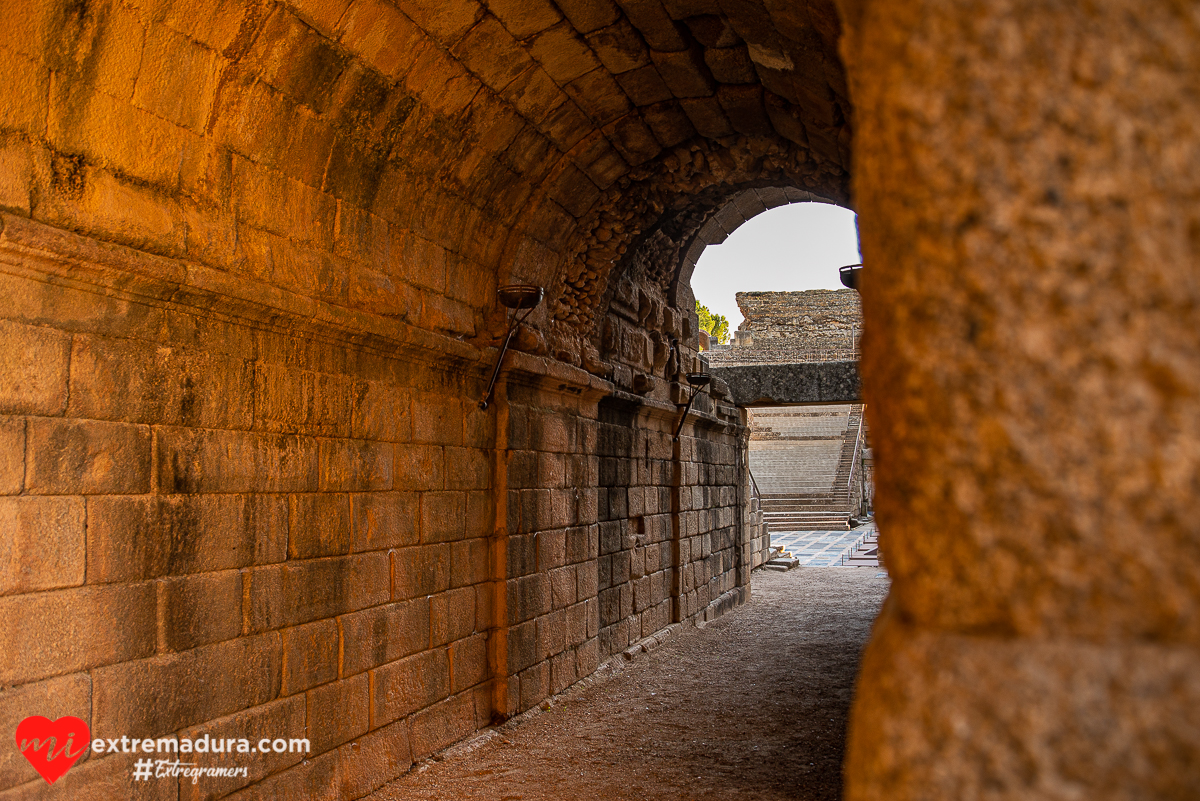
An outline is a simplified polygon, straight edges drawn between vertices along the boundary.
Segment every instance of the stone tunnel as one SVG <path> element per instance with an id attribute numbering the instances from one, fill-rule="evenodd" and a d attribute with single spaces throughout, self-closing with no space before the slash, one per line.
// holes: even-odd
<path id="1" fill-rule="evenodd" d="M 96 739 L 306 734 L 311 755 L 272 754 L 219 786 L 220 797 L 360 798 L 446 745 L 533 707 L 593 672 L 604 659 L 672 624 L 715 618 L 748 599 L 746 418 L 723 381 L 699 397 L 678 441 L 672 437 L 699 354 L 689 277 L 700 231 L 714 219 L 727 229 L 775 204 L 818 199 L 858 212 L 864 261 L 862 389 L 874 438 L 881 545 L 895 582 L 863 661 L 845 770 L 847 799 L 1188 799 L 1200 784 L 1200 325 L 1200 20 L 1191 4 L 1151 0 L 1064 4 L 1002 0 L 7 0 L 0 36 L 0 670 L 0 720 L 7 738 L 27 714 L 80 717 Z M 129 795 L 133 755 L 91 754 L 51 787 L 10 749 L 0 755 L 0 798 L 104 799 Z M 496 291 L 508 283 L 544 286 L 547 296 L 518 331 L 487 410 L 479 409 L 509 319 Z M 192 784 L 142 784 L 145 798 L 192 798 Z"/>

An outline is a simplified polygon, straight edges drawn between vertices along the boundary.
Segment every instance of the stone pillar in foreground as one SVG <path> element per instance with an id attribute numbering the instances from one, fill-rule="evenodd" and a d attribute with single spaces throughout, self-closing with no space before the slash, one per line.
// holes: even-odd
<path id="1" fill-rule="evenodd" d="M 1129 0 L 1087 4 L 953 0 L 845 0 L 842 5 L 855 114 L 854 174 L 864 259 L 864 393 L 875 438 L 881 544 L 895 583 L 865 658 L 853 713 L 847 769 L 847 799 L 1158 799 L 1194 797 L 1200 782 L 1200 196 L 1200 23 L 1191 4 Z"/>

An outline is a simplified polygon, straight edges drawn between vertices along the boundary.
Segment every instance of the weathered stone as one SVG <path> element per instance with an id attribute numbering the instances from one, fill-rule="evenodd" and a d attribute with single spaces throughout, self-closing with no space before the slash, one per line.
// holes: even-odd
<path id="1" fill-rule="evenodd" d="M 154 654 L 156 637 L 155 587 L 149 582 L 111 587 L 82 587 L 35 594 L 0 597 L 0 615 L 6 620 L 37 620 L 37 626 L 6 626 L 0 629 L 0 645 L 9 656 L 0 666 L 0 682 L 11 686 L 48 677 L 142 658 Z"/>
<path id="2" fill-rule="evenodd" d="M 636 106 L 644 106 L 673 99 L 673 95 L 661 76 L 651 63 L 622 73 L 617 76 L 617 81 Z"/>
<path id="3" fill-rule="evenodd" d="M 70 339 L 53 330 L 22 325 L 0 320 L 0 330 L 4 344 L 0 353 L 0 410 L 4 413 L 54 415 L 62 413 L 67 397 L 67 366 L 70 350 Z"/>
<path id="4" fill-rule="evenodd" d="M 596 57 L 571 26 L 564 24 L 544 31 L 534 39 L 530 52 L 553 79 L 561 84 L 570 82 L 595 69 L 600 68 L 600 64 Z"/>
<path id="5" fill-rule="evenodd" d="M 19 723 L 32 714 L 38 714 L 53 720 L 66 716 L 76 717 L 91 725 L 91 681 L 88 673 L 77 673 L 7 689 L 0 693 L 0 726 L 15 732 Z M 0 759 L 0 790 L 40 779 L 39 774 L 17 749 L 8 749 Z M 86 761 L 90 754 L 86 752 L 81 759 Z"/>
<path id="6" fill-rule="evenodd" d="M 554 25 L 562 19 L 561 14 L 555 6 L 547 0 L 535 0 L 531 3 L 520 0 L 494 0 L 488 3 L 488 10 L 497 17 L 509 32 L 518 39 L 524 39 Z"/>
<path id="7" fill-rule="evenodd" d="M 714 93 L 716 86 L 700 52 L 691 49 L 674 52 L 662 52 L 651 50 L 650 55 L 659 73 L 676 98 L 708 97 Z"/>
<path id="8" fill-rule="evenodd" d="M 1175 62 L 1157 44 L 1161 35 L 1184 42 L 1178 8 L 1121 4 L 1126 26 L 1098 26 L 1095 9 L 1028 7 L 1015 19 L 991 3 L 952 5 L 870 3 L 852 19 L 844 44 L 856 103 L 855 180 L 864 262 L 864 394 L 873 412 L 882 552 L 896 583 L 864 674 L 881 692 L 856 701 L 847 769 L 849 799 L 987 794 L 998 799 L 1070 793 L 1085 797 L 1170 797 L 1196 781 L 1193 710 L 1190 662 L 1198 636 L 1192 559 L 1161 559 L 1190 538 L 1197 434 L 1189 419 L 1196 402 L 1195 349 L 1185 333 L 1197 290 L 1185 275 L 1196 251 L 1175 210 L 1196 188 L 1194 137 L 1186 137 L 1186 157 L 1160 156 L 1175 122 L 1196 113 L 1195 101 L 1177 104 L 1180 88 L 1193 83 L 1194 49 Z M 1128 83 L 1119 76 L 1132 58 L 1161 72 L 1161 83 Z M 1069 58 L 1045 37 L 1080 36 Z M 912 114 L 920 98 L 939 98 L 928 114 Z M 902 44 L 894 26 L 910 24 Z M 1004 35 L 1016 48 L 993 47 Z"/>
<path id="9" fill-rule="evenodd" d="M 207 120 L 217 89 L 224 60 L 215 52 L 184 36 L 163 28 L 155 28 L 150 33 L 141 54 L 140 74 L 133 92 L 133 101 L 135 105 L 182 126 L 201 131 Z"/>
<path id="10" fill-rule="evenodd" d="M 744 317 L 728 346 L 711 348 L 707 358 L 712 366 L 731 366 L 744 364 L 853 361 L 857 358 L 859 342 L 863 327 L 861 309 L 857 291 L 847 290 L 811 290 L 800 292 L 737 292 L 737 300 Z M 752 216 L 766 209 L 757 193 L 741 193 L 736 200 L 748 206 L 741 214 Z"/>
<path id="11" fill-rule="evenodd" d="M 198 493 L 275 492 L 313 492 L 319 488 L 318 451 L 316 442 L 308 438 L 240 432 L 161 428 L 156 431 L 155 457 L 158 486 L 168 492 Z"/>
<path id="12" fill-rule="evenodd" d="M 448 589 L 450 577 L 450 545 L 444 543 L 399 549 L 391 552 L 394 566 L 394 578 L 393 597 L 398 600 L 427 596 Z"/>
<path id="13" fill-rule="evenodd" d="M 599 59 L 610 72 L 617 75 L 649 64 L 649 56 L 643 43 L 636 30 L 624 19 L 619 19 L 616 23 L 590 33 L 587 37 L 587 41 Z"/>
<path id="14" fill-rule="evenodd" d="M 311 742 L 311 753 L 320 754 L 366 733 L 370 726 L 370 680 L 366 673 L 344 680 L 330 683 L 309 691 L 306 718 L 308 722 Z"/>
<path id="15" fill-rule="evenodd" d="M 449 694 L 450 684 L 448 652 L 444 648 L 425 652 L 421 654 L 387 664 L 371 672 L 371 718 L 373 725 L 379 726 L 432 705 Z"/>
<path id="16" fill-rule="evenodd" d="M 252 422 L 253 385 L 251 373 L 243 360 L 222 358 L 207 353 L 160 347 L 136 341 L 94 337 L 76 337 L 73 344 L 69 413 L 74 416 L 139 423 L 178 425 L 197 425 L 214 428 L 248 429 Z"/>
<path id="17" fill-rule="evenodd" d="M 76 498 L 0 498 L 0 530 L 6 535 L 0 542 L 0 595 L 74 586 L 83 584 L 85 567 L 84 548 L 85 507 L 82 499 Z"/>
<path id="18" fill-rule="evenodd" d="M 760 364 L 712 368 L 712 374 L 727 383 L 735 403 L 739 405 L 773 405 L 793 403 L 846 403 L 861 400 L 861 393 L 857 362 L 823 362 Z"/>
<path id="19" fill-rule="evenodd" d="M 306 715 L 306 699 L 304 695 L 297 695 L 253 707 L 181 732 L 179 737 L 187 737 L 195 741 L 207 734 L 210 739 L 244 738 L 256 745 L 261 739 L 292 738 L 304 730 Z M 256 753 L 253 762 L 246 765 L 247 773 L 246 777 L 209 777 L 209 782 L 192 784 L 189 777 L 181 777 L 179 785 L 179 797 L 188 801 L 199 801 L 210 793 L 228 792 L 260 780 L 272 773 L 299 763 L 305 758 L 305 753 L 285 753 Z M 223 754 L 210 754 L 206 756 L 194 754 L 189 758 L 201 765 L 219 766 L 227 759 Z"/>
<path id="20" fill-rule="evenodd" d="M 284 561 L 287 555 L 288 506 L 286 497 L 274 495 L 180 495 L 159 497 L 129 496 L 92 497 L 88 499 L 87 576 L 91 583 L 133 581 L 161 576 L 208 572 Z"/>
<path id="21" fill-rule="evenodd" d="M 198 646 L 235 638 L 242 632 L 242 584 L 240 571 L 231 570 L 188 577 L 168 579 L 157 582 L 158 602 L 158 642 L 160 651 L 184 651 Z"/>
<path id="22" fill-rule="evenodd" d="M 354 494 L 351 495 L 352 533 L 351 550 L 356 552 L 389 548 L 417 544 L 420 518 L 417 494 L 408 492 Z"/>
<path id="23" fill-rule="evenodd" d="M 426 597 L 409 602 L 385 605 L 342 616 L 339 620 L 342 658 L 342 674 L 348 676 L 427 649 L 430 645 L 430 602 Z"/>
<path id="24" fill-rule="evenodd" d="M 412 733 L 412 744 L 414 756 L 426 756 L 447 746 L 470 733 L 476 727 L 476 719 L 473 693 L 465 692 L 451 698 L 435 706 L 430 707 L 413 716 L 410 726 Z"/>
<path id="25" fill-rule="evenodd" d="M 384 552 L 372 552 L 346 557 L 298 561 L 264 567 L 258 567 L 244 573 L 243 580 L 248 582 L 246 628 L 250 632 L 265 631 L 322 619 L 384 603 L 391 597 L 389 555 Z"/>
<path id="26" fill-rule="evenodd" d="M 180 653 L 127 662 L 97 669 L 92 672 L 94 705 L 93 737 L 156 737 L 174 732 L 182 728 L 273 700 L 279 693 L 280 661 L 280 641 L 277 633 L 269 633 L 253 637 L 244 637 Z M 209 679 L 220 670 L 228 677 L 226 681 L 214 682 Z M 176 689 L 168 695 L 160 692 L 164 683 Z"/>
<path id="27" fill-rule="evenodd" d="M 325 684 L 337 678 L 339 671 L 339 628 L 335 622 L 329 619 L 281 630 L 282 659 L 280 695 L 293 695 L 319 685 Z"/>

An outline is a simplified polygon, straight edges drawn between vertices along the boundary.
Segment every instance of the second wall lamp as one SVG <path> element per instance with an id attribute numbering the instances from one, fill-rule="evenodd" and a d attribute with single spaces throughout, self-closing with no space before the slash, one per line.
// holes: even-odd
<path id="1" fill-rule="evenodd" d="M 484 410 L 488 408 L 503 361 L 512 338 L 519 325 L 524 322 L 536 307 L 541 303 L 545 292 L 543 287 L 532 285 L 515 284 L 500 287 L 497 292 L 500 303 L 508 309 L 515 312 L 509 319 L 509 326 L 503 342 L 484 397 L 479 403 L 479 408 Z"/>
<path id="2" fill-rule="evenodd" d="M 674 436 L 673 441 L 678 441 L 686 418 L 696 397 L 700 392 L 711 380 L 711 375 L 707 373 L 687 373 L 686 379 L 693 389 L 679 422 Z"/>

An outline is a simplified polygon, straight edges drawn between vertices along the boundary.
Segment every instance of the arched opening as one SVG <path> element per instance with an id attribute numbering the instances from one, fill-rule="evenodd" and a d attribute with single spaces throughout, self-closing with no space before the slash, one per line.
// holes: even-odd
<path id="1" fill-rule="evenodd" d="M 860 261 L 853 211 L 824 202 L 814 203 L 812 194 L 793 189 L 752 188 L 733 193 L 723 205 L 712 208 L 683 251 L 674 286 L 677 304 L 714 304 L 712 295 L 702 296 L 696 288 L 706 266 L 715 272 L 735 264 L 741 287 L 728 286 L 731 301 L 735 290 L 799 290 L 738 295 L 752 317 L 741 332 L 741 346 L 706 345 L 700 360 L 719 381 L 728 375 L 745 429 L 740 444 L 745 454 L 744 529 L 751 567 L 756 570 L 748 582 L 773 605 L 788 603 L 772 593 L 789 582 L 807 582 L 814 589 L 807 605 L 791 597 L 798 625 L 824 618 L 857 621 L 852 625 L 827 625 L 813 643 L 821 653 L 846 653 L 846 661 L 825 664 L 821 678 L 810 684 L 762 684 L 780 704 L 812 704 L 824 694 L 842 698 L 808 726 L 807 742 L 826 742 L 839 757 L 844 746 L 849 696 L 868 629 L 889 581 L 878 565 L 878 535 L 867 513 L 870 484 L 865 458 L 866 425 L 856 382 L 850 394 L 820 396 L 828 385 L 821 380 L 826 366 L 855 370 L 861 317 L 857 292 L 841 287 L 837 268 Z M 841 217 L 841 247 L 824 248 L 823 279 L 815 279 L 826 286 L 814 292 L 812 283 L 787 286 L 778 273 L 794 268 L 795 257 L 773 264 L 740 265 L 740 255 L 706 261 L 706 257 L 738 247 L 738 239 L 764 240 L 763 226 L 775 215 L 787 218 L 789 229 L 780 238 L 798 252 L 811 244 L 794 218 L 812 209 L 829 209 L 814 236 L 829 236 L 829 217 Z M 779 769 L 807 770 L 806 780 L 827 793 L 836 793 L 842 784 L 838 761 L 818 767 L 792 761 L 805 749 L 778 756 Z M 738 391 L 744 383 L 763 388 L 759 374 L 787 370 L 788 394 L 759 393 L 739 399 Z M 747 664 L 756 664 L 761 654 L 745 653 Z M 735 365 L 741 370 L 736 382 L 731 371 Z M 795 565 L 805 570 L 786 572 Z"/>
<path id="2" fill-rule="evenodd" d="M 736 195 L 699 230 L 683 257 L 677 280 L 680 292 L 711 303 L 714 310 L 726 313 L 733 331 L 742 316 L 731 299 L 736 291 L 783 291 L 842 288 L 837 276 L 838 267 L 857 262 L 859 257 L 855 214 L 849 208 L 808 192 L 792 188 L 750 189 Z M 735 232 L 741 232 L 730 247 L 714 247 L 725 244 Z M 724 293 L 728 300 L 715 300 L 716 293 Z M 775 209 L 784 209 L 782 213 L 765 214 Z"/>
<path id="3" fill-rule="evenodd" d="M 839 267 L 860 262 L 855 214 L 832 204 L 805 202 L 766 209 L 759 191 L 740 194 L 705 224 L 688 256 L 699 254 L 695 266 L 685 259 L 697 305 L 712 303 L 716 320 L 726 311 L 733 321 L 723 343 L 709 335 L 704 356 L 714 375 L 761 384 L 762 376 L 784 369 L 812 368 L 829 363 L 856 365 L 863 318 L 857 292 L 841 285 Z M 871 494 L 867 429 L 860 398 L 843 398 L 848 402 L 800 405 L 773 405 L 768 398 L 739 397 L 749 427 L 748 460 L 752 501 L 761 511 L 771 552 L 783 548 L 807 565 L 874 563 L 877 539 L 873 521 L 868 521 Z M 793 398 L 813 394 L 816 388 L 797 388 Z"/>
<path id="4" fill-rule="evenodd" d="M 736 202 L 727 206 L 701 229 L 681 264 L 679 282 L 687 282 L 695 299 L 728 321 L 729 331 L 721 344 L 726 344 L 744 318 L 735 296 L 740 292 L 778 292 L 843 289 L 838 269 L 861 260 L 858 243 L 856 216 L 851 209 L 829 202 L 801 200 L 760 210 L 739 208 Z"/>

